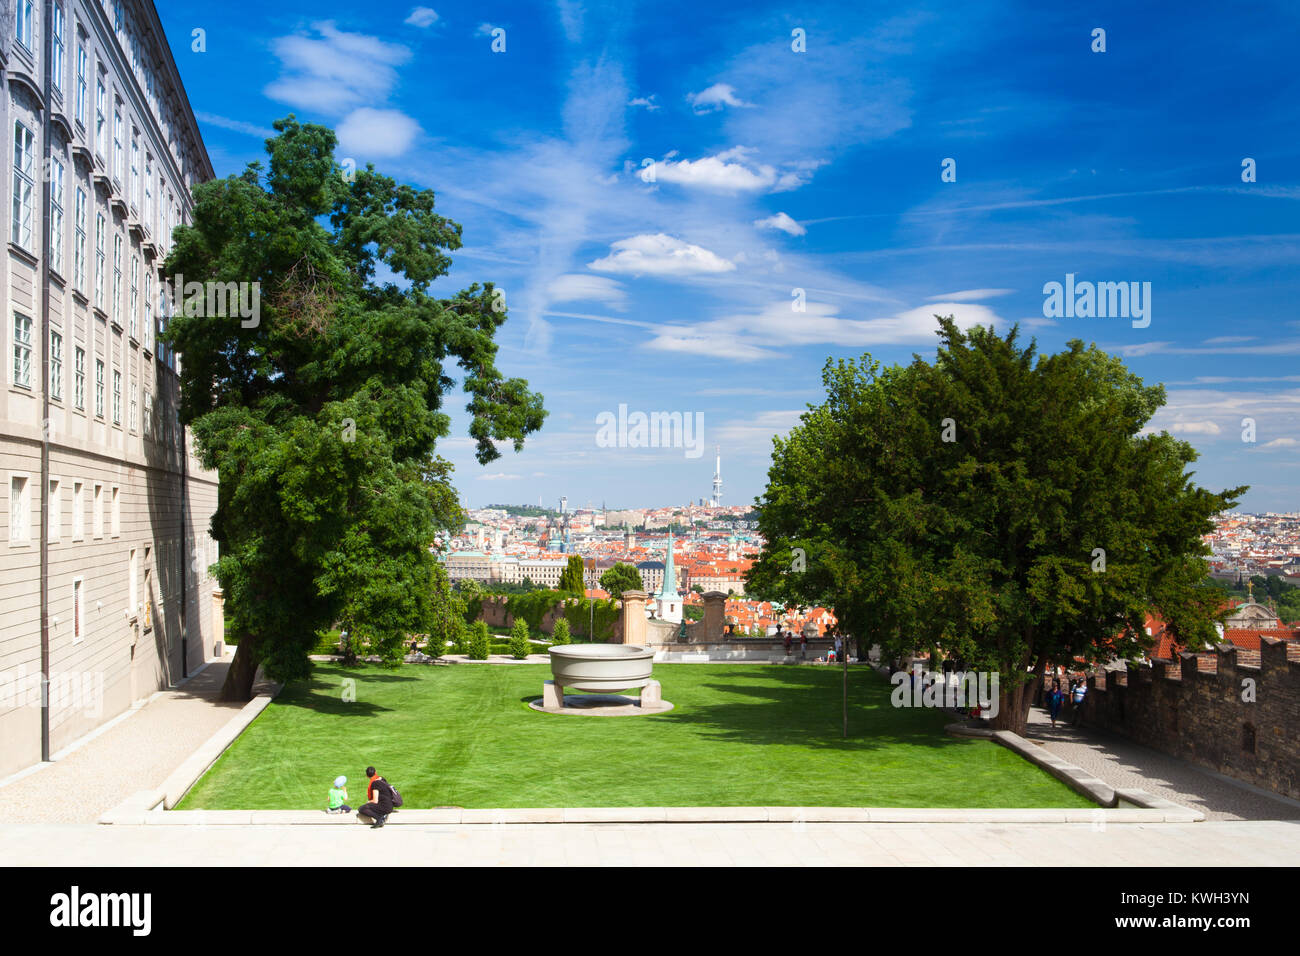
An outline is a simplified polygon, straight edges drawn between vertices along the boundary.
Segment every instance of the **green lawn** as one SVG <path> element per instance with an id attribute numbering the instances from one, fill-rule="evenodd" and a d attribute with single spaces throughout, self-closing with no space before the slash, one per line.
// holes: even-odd
<path id="1" fill-rule="evenodd" d="M 346 773 L 354 808 L 364 801 L 364 768 L 371 763 L 403 792 L 406 807 L 708 806 L 1088 807 L 1092 804 L 1034 766 L 990 741 L 952 738 L 941 730 L 948 717 L 933 710 L 893 708 L 886 680 L 867 668 L 850 669 L 850 738 L 841 738 L 841 671 L 825 667 L 689 664 L 657 664 L 654 672 L 674 710 L 658 716 L 610 718 L 542 714 L 526 708 L 550 675 L 547 664 L 406 666 L 397 671 L 316 664 L 311 681 L 289 685 L 186 796 L 179 809 L 274 809 L 323 807 L 333 777 Z M 356 679 L 356 701 L 343 701 L 342 680 Z"/>

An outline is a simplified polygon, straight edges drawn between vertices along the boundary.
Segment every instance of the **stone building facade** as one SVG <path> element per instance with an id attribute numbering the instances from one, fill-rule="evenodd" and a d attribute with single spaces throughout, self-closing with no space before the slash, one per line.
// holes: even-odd
<path id="1" fill-rule="evenodd" d="M 3 314 L 0 318 L 0 728 L 0 777 L 48 757 L 142 698 L 201 667 L 221 634 L 221 600 L 207 569 L 218 555 L 207 528 L 218 497 L 215 475 L 203 472 L 178 421 L 178 358 L 156 339 L 170 312 L 161 269 L 175 227 L 190 220 L 191 186 L 214 175 L 154 4 L 145 0 L 6 0 L 0 8 L 0 62 L 5 163 L 6 254 L 0 260 Z M 50 677 L 47 706 L 41 703 L 41 675 Z"/>

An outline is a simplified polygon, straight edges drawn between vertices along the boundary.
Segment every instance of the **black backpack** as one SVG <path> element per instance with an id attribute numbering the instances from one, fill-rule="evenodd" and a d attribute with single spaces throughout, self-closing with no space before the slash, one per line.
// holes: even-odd
<path id="1" fill-rule="evenodd" d="M 392 792 L 393 802 L 393 807 L 397 808 L 402 806 L 404 801 L 402 797 L 396 788 L 389 784 L 389 786 Z"/>

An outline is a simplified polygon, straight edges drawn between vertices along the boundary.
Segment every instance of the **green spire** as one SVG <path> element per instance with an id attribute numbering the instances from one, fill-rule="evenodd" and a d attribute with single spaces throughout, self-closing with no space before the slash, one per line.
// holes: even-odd
<path id="1" fill-rule="evenodd" d="M 667 599 L 679 597 L 676 587 L 673 554 L 673 537 L 670 530 L 667 544 L 664 577 L 660 592 L 658 597 Z"/>

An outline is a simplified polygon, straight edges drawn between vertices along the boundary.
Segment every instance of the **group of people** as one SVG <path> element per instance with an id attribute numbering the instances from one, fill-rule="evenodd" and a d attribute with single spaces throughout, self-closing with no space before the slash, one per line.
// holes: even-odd
<path id="1" fill-rule="evenodd" d="M 367 785 L 366 796 L 367 803 L 356 811 L 360 822 L 369 822 L 372 828 L 382 827 L 391 813 L 403 803 L 400 793 L 384 778 L 377 774 L 375 767 L 371 766 L 366 768 Z M 333 781 L 333 787 L 329 790 L 327 802 L 327 812 L 332 814 L 353 812 L 348 803 L 347 776 L 341 775 Z"/>
<path id="2" fill-rule="evenodd" d="M 833 638 L 833 645 L 827 656 L 827 662 L 842 661 L 845 650 L 845 645 L 843 636 L 832 630 L 826 635 Z M 782 642 L 786 657 L 791 656 L 793 644 L 795 637 L 791 631 L 778 629 L 777 637 Z M 801 632 L 798 637 L 800 648 L 800 660 L 806 660 L 807 654 L 808 636 Z"/>
<path id="3" fill-rule="evenodd" d="M 1055 727 L 1067 695 L 1062 689 L 1060 679 L 1054 679 L 1052 689 L 1046 694 L 1046 704 L 1051 722 L 1053 727 Z M 1082 707 L 1087 691 L 1086 681 L 1079 679 L 1070 679 L 1069 698 L 1073 706 L 1071 725 L 1077 725 Z"/>

